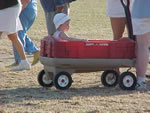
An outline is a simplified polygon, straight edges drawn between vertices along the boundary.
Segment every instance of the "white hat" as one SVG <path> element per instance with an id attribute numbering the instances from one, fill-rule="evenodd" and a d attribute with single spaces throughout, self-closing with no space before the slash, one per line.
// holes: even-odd
<path id="1" fill-rule="evenodd" d="M 59 13 L 55 15 L 53 21 L 55 25 L 56 29 L 58 29 L 60 25 L 64 24 L 66 21 L 70 20 L 70 17 L 63 13 Z"/>

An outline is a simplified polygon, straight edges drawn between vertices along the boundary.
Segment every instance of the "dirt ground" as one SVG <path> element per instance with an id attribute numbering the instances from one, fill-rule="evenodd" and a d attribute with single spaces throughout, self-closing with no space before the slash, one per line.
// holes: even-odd
<path id="1" fill-rule="evenodd" d="M 5 37 L 0 39 L 0 101 L 0 113 L 150 113 L 150 80 L 147 79 L 148 91 L 143 93 L 136 91 L 125 91 L 121 89 L 117 86 L 112 88 L 104 87 L 101 82 L 101 76 L 102 72 L 80 73 L 75 73 L 72 75 L 73 81 L 74 81 L 69 89 L 64 91 L 56 89 L 54 86 L 50 88 L 44 88 L 39 85 L 37 81 L 37 76 L 39 72 L 43 69 L 43 65 L 40 62 L 36 65 L 31 68 L 31 70 L 25 71 L 16 72 L 10 71 L 10 68 L 5 67 L 13 62 L 13 57 L 11 44 L 9 40 Z M 77 0 L 77 2 L 73 3 L 71 7 L 71 12 L 70 16 L 72 17 L 71 28 L 69 35 L 72 36 L 81 37 L 91 39 L 112 39 L 112 35 L 109 18 L 105 15 L 105 5 L 106 0 L 94 0 L 94 2 L 91 0 Z M 40 3 L 38 3 L 38 16 L 34 25 L 29 33 L 30 36 L 34 41 L 39 48 L 40 45 L 40 39 L 47 34 L 45 23 L 45 20 L 42 8 L 40 7 Z M 32 55 L 27 55 L 28 60 L 32 63 Z M 121 69 L 121 72 L 123 72 L 127 69 Z M 150 73 L 150 69 L 149 67 L 147 73 Z M 132 72 L 135 73 L 135 69 L 132 69 Z"/>
<path id="2" fill-rule="evenodd" d="M 150 80 L 147 81 L 148 85 L 148 91 L 143 93 L 135 91 L 127 91 L 121 90 L 118 86 L 110 88 L 103 86 L 100 80 L 101 72 L 84 73 L 72 74 L 73 81 L 72 86 L 67 90 L 59 90 L 54 87 L 50 88 L 44 88 L 39 85 L 37 81 L 37 76 L 39 72 L 43 69 L 43 64 L 39 63 L 31 68 L 32 69 L 28 71 L 24 71 L 16 72 L 10 71 L 10 68 L 4 67 L 13 62 L 13 57 L 12 53 L 11 44 L 7 38 L 3 38 L 0 42 L 1 47 L 0 50 L 0 77 L 1 75 L 0 84 L 0 113 L 149 113 L 150 109 L 149 104 L 150 106 Z M 30 62 L 32 61 L 32 55 L 27 55 Z M 132 72 L 135 73 L 135 71 L 133 68 Z M 125 71 L 122 68 L 121 71 Z"/>

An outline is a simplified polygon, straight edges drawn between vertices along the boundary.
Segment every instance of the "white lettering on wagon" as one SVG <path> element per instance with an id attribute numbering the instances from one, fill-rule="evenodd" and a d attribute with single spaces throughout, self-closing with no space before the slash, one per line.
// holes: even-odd
<path id="1" fill-rule="evenodd" d="M 108 46 L 110 44 L 106 43 L 86 43 L 86 46 Z"/>

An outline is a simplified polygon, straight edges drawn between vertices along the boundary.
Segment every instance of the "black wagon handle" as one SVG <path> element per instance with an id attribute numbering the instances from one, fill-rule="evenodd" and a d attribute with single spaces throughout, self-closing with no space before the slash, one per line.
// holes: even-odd
<path id="1" fill-rule="evenodd" d="M 121 0 L 121 2 L 124 8 L 129 8 L 130 4 L 130 0 Z M 126 1 L 126 2 L 125 3 L 125 1 Z"/>
<path id="2" fill-rule="evenodd" d="M 130 0 L 120 0 L 122 5 L 124 8 L 125 13 L 126 17 L 126 19 L 128 30 L 128 34 L 129 38 L 135 41 L 136 39 L 134 35 L 133 36 L 133 31 L 132 22 L 130 10 Z"/>

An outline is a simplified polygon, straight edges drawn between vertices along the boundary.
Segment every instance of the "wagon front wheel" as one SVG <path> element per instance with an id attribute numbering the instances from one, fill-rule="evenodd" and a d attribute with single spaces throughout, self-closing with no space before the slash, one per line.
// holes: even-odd
<path id="1" fill-rule="evenodd" d="M 121 89 L 126 90 L 134 90 L 136 85 L 136 78 L 134 74 L 130 72 L 125 72 L 121 74 L 119 78 L 119 85 Z"/>
<path id="2" fill-rule="evenodd" d="M 56 88 L 62 90 L 68 89 L 72 84 L 72 79 L 71 75 L 67 72 L 61 72 L 57 74 L 56 74 L 53 81 L 54 81 L 54 83 Z"/>

